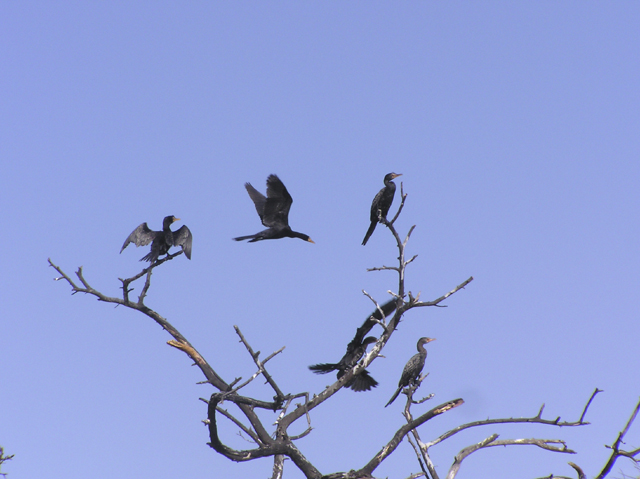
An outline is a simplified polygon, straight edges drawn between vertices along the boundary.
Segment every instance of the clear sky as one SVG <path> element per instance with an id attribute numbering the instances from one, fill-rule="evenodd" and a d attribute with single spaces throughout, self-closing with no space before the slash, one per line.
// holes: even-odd
<path id="1" fill-rule="evenodd" d="M 156 270 L 147 303 L 175 325 L 227 381 L 252 375 L 255 367 L 233 331 L 234 323 L 263 355 L 287 346 L 268 368 L 285 392 L 320 392 L 332 378 L 310 374 L 308 364 L 336 361 L 372 306 L 362 288 L 384 302 L 397 279 L 389 272 L 367 272 L 365 268 L 394 263 L 397 253 L 387 229 L 379 227 L 365 248 L 361 246 L 372 200 L 387 172 L 400 172 L 408 202 L 397 225 L 402 234 L 417 224 L 407 252 L 420 255 L 407 273 L 407 287 L 427 300 L 437 298 L 473 274 L 475 281 L 440 307 L 411 311 L 370 371 L 381 384 L 368 394 L 344 390 L 313 414 L 313 432 L 298 446 L 323 473 L 363 466 L 403 423 L 400 401 L 384 409 L 419 336 L 432 336 L 422 392 L 437 395 L 415 413 L 460 396 L 466 404 L 429 422 L 419 432 L 426 441 L 461 423 L 487 418 L 535 415 L 544 402 L 546 417 L 576 420 L 594 388 L 603 389 L 586 416 L 592 425 L 576 429 L 511 426 L 469 431 L 431 451 L 442 474 L 458 450 L 498 432 L 502 439 L 528 437 L 563 438 L 578 455 L 553 454 L 531 447 L 495 448 L 475 453 L 464 461 L 459 478 L 531 478 L 554 474 L 575 476 L 567 461 L 577 462 L 591 478 L 598 472 L 640 395 L 639 356 L 640 2 L 0 2 L 0 199 L 4 222 L 0 327 L 0 445 L 16 457 L 2 469 L 12 478 L 269 477 L 271 460 L 234 464 L 207 447 L 206 405 L 197 399 L 213 393 L 185 355 L 164 344 L 171 338 L 147 317 L 70 292 L 47 264 L 48 256 L 70 274 L 81 264 L 91 285 L 107 294 L 118 295 L 119 278 L 137 274 L 147 248 L 119 250 L 127 235 L 143 221 L 158 230 L 165 215 L 179 216 L 194 234 L 192 261 L 182 256 Z M 288 239 L 250 244 L 232 242 L 231 237 L 258 232 L 262 227 L 243 185 L 247 180 L 261 191 L 269 174 L 279 174 L 294 199 L 289 222 L 317 243 Z M 403 478 L 420 469 L 407 442 L 375 472 L 378 477 Z M 269 401 L 274 393 L 257 380 L 246 392 Z M 628 448 L 640 446 L 640 423 L 629 434 Z M 615 477 L 635 472 L 631 465 L 619 460 Z M 234 446 L 248 447 L 229 427 L 225 435 Z M 302 476 L 287 462 L 285 478 Z"/>

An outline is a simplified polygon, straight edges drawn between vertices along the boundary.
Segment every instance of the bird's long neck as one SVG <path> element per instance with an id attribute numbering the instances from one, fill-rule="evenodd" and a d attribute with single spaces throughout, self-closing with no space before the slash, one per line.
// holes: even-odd
<path id="1" fill-rule="evenodd" d="M 165 238 L 165 241 L 167 245 L 172 246 L 174 245 L 173 233 L 170 228 L 171 222 L 164 222 L 163 225 L 163 230 Z"/>
<path id="2" fill-rule="evenodd" d="M 309 236 L 305 234 L 300 233 L 296 231 L 291 230 L 289 236 L 302 239 L 306 241 L 309 239 Z"/>

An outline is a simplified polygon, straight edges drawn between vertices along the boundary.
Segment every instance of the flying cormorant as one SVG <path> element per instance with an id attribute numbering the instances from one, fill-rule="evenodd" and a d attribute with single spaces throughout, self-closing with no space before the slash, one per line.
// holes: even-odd
<path id="1" fill-rule="evenodd" d="M 277 176 L 272 174 L 267 179 L 267 198 L 259 192 L 249 183 L 245 183 L 245 187 L 254 204 L 263 224 L 267 229 L 255 234 L 233 238 L 234 240 L 239 241 L 247 239 L 251 242 L 269 239 L 277 239 L 286 237 L 297 238 L 314 243 L 308 235 L 294 231 L 290 227 L 288 221 L 289 212 L 292 202 L 292 198 L 283 183 Z"/>

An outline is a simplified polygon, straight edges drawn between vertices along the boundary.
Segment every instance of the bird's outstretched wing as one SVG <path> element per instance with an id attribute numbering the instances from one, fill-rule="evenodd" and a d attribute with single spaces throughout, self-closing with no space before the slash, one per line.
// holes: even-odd
<path id="1" fill-rule="evenodd" d="M 129 236 L 125 241 L 121 249 L 120 253 L 130 244 L 128 243 L 133 243 L 137 246 L 144 246 L 152 242 L 160 232 L 153 231 L 149 229 L 146 222 L 137 227 Z"/>
<path id="2" fill-rule="evenodd" d="M 279 227 L 288 226 L 288 218 L 289 212 L 292 202 L 292 198 L 283 183 L 277 176 L 272 174 L 267 179 L 267 196 L 262 217 L 262 223 L 268 227 Z"/>
<path id="3" fill-rule="evenodd" d="M 182 246 L 184 252 L 188 259 L 191 259 L 192 243 L 192 234 L 187 226 L 183 225 L 182 227 L 175 231 L 173 233 L 174 246 Z"/>
<path id="4" fill-rule="evenodd" d="M 266 201 L 267 201 L 266 197 L 254 188 L 249 182 L 245 183 L 245 187 L 250 197 L 254 203 L 257 212 L 262 222 Z"/>

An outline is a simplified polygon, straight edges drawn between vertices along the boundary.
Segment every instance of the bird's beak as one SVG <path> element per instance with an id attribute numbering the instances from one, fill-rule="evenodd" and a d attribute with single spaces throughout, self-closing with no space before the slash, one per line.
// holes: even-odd
<path id="1" fill-rule="evenodd" d="M 393 178 L 394 178 L 398 177 L 403 175 L 401 174 L 393 174 Z"/>
<path id="2" fill-rule="evenodd" d="M 179 221 L 181 219 L 179 218 L 175 218 L 174 216 L 173 222 Z"/>
<path id="3" fill-rule="evenodd" d="M 307 241 L 315 244 L 315 243 L 310 237 Z"/>
<path id="4" fill-rule="evenodd" d="M 428 338 L 430 339 L 426 342 L 428 343 L 436 340 L 436 338 Z"/>

